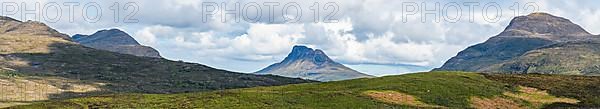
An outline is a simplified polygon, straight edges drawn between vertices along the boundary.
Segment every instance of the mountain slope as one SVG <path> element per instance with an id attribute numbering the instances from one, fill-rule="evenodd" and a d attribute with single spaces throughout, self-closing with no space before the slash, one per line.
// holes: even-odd
<path id="1" fill-rule="evenodd" d="M 305 46 L 294 46 L 292 52 L 281 62 L 273 64 L 255 73 L 258 74 L 270 74 L 284 76 L 286 77 L 299 78 L 322 81 L 332 81 L 352 79 L 361 78 L 367 78 L 374 77 L 369 75 L 358 72 L 332 60 L 322 51 L 318 49 L 314 50 Z"/>
<path id="2" fill-rule="evenodd" d="M 483 43 L 472 46 L 458 53 L 458 55 L 450 59 L 441 67 L 433 70 L 441 71 L 439 70 L 460 71 L 479 71 L 495 64 L 501 63 L 505 61 L 519 56 L 528 51 L 550 44 L 554 43 L 554 41 L 540 38 L 514 37 L 492 37 L 487 41 Z"/>
<path id="3" fill-rule="evenodd" d="M 87 47 L 110 51 L 119 53 L 128 54 L 139 56 L 150 57 L 161 58 L 161 57 L 158 51 L 150 47 L 141 45 L 132 37 L 128 34 L 123 31 L 116 29 L 111 29 L 109 30 L 102 30 L 95 33 L 91 35 L 84 35 L 78 34 L 73 36 L 73 40 Z"/>
<path id="4" fill-rule="evenodd" d="M 531 73 L 558 74 L 579 75 L 600 76 L 600 41 L 589 40 L 587 41 L 577 41 L 563 42 L 547 46 L 534 50 L 528 52 L 523 55 L 518 57 L 496 65 L 492 66 L 488 69 L 482 70 L 486 72 L 503 73 L 516 73 L 520 74 Z"/>
<path id="5" fill-rule="evenodd" d="M 597 40 L 597 37 L 592 35 L 579 26 L 573 23 L 567 19 L 555 16 L 545 13 L 533 13 L 526 16 L 520 16 L 513 19 L 509 25 L 504 31 L 488 40 L 483 43 L 472 46 L 460 52 L 454 57 L 449 60 L 441 67 L 433 70 L 440 71 L 440 70 L 463 71 L 492 72 L 517 73 L 508 70 L 504 71 L 497 66 L 506 66 L 504 65 L 498 65 L 513 60 L 519 60 L 520 57 L 530 51 L 555 44 L 573 41 Z M 531 72 L 534 73 L 550 73 L 548 72 Z"/>
<path id="6" fill-rule="evenodd" d="M 28 102 L 41 100 L 56 99 L 111 93 L 173 93 L 218 90 L 224 89 L 280 85 L 311 82 L 306 80 L 266 75 L 255 75 L 232 72 L 213 68 L 200 64 L 172 61 L 160 58 L 141 57 L 94 49 L 66 40 L 62 37 L 48 36 L 48 34 L 22 34 L 12 33 L 8 34 L 0 34 L 0 69 L 0 73 L 10 75 L 20 75 L 16 77 L 8 76 L 11 78 L 0 78 L 0 87 L 5 88 L 13 88 L 11 92 L 0 93 L 1 99 L 0 105 L 6 102 Z M 55 30 L 46 32 L 35 30 L 40 33 L 51 33 Z M 31 27 L 35 29 L 44 27 Z M 7 28 L 0 28 L 1 31 Z M 38 90 L 28 90 L 33 88 Z"/>
<path id="7" fill-rule="evenodd" d="M 60 33 L 57 31 L 40 22 L 34 21 L 29 21 L 23 22 L 9 17 L 1 16 L 0 17 L 0 34 L 5 35 L 20 35 L 41 36 L 45 36 L 56 37 L 61 38 L 65 40 L 69 40 L 71 39 L 68 35 Z"/>
<path id="8" fill-rule="evenodd" d="M 314 83 L 267 87 L 262 87 L 195 93 L 173 94 L 128 94 L 106 95 L 65 100 L 37 103 L 32 105 L 16 107 L 15 108 L 137 108 L 370 108 L 493 108 L 508 108 L 512 109 L 552 107 L 596 107 L 600 106 L 598 102 L 599 97 L 594 95 L 600 94 L 597 87 L 588 87 L 591 86 L 600 85 L 600 77 L 549 75 L 484 75 L 475 73 L 453 72 L 427 72 L 393 76 L 388 76 L 376 78 L 350 80 L 321 83 Z M 554 85 L 543 84 L 551 81 Z M 531 79 L 536 81 L 523 81 Z"/>

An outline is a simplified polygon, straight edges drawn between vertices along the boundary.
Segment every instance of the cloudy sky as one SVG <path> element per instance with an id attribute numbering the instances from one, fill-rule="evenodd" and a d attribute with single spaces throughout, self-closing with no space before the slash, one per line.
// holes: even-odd
<path id="1" fill-rule="evenodd" d="M 600 12 L 595 4 L 600 4 L 597 0 L 562 1 L 558 0 L 522 1 L 433 1 L 369 0 L 287 0 L 236 1 L 170 0 L 104 0 L 100 1 L 72 0 L 33 1 L 25 0 L 3 0 L 0 14 L 23 20 L 35 20 L 44 22 L 61 32 L 69 34 L 91 34 L 100 29 L 118 28 L 127 32 L 144 45 L 158 49 L 162 55 L 168 59 L 199 63 L 222 69 L 241 72 L 253 72 L 282 60 L 294 45 L 305 45 L 323 50 L 335 60 L 361 72 L 380 76 L 425 71 L 438 67 L 461 50 L 471 45 L 479 43 L 501 32 L 513 17 L 530 13 L 534 11 L 545 12 L 570 19 L 595 34 L 600 33 L 600 25 L 594 24 L 600 20 Z M 219 13 L 224 6 L 228 10 L 235 10 L 236 3 L 240 4 L 238 10 L 239 23 L 232 15 Z M 218 11 L 211 11 L 216 3 Z M 33 15 L 27 13 L 37 13 L 37 18 Z M 35 8 L 38 2 L 40 8 Z M 315 15 L 315 10 L 320 12 Z"/>

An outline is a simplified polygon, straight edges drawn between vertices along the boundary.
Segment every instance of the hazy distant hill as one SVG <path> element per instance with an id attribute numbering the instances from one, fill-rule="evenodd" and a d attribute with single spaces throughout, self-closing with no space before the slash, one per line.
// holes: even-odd
<path id="1" fill-rule="evenodd" d="M 111 29 L 109 30 L 102 30 L 95 33 L 91 35 L 84 35 L 78 34 L 73 36 L 73 40 L 85 46 L 98 49 L 110 51 L 119 53 L 128 54 L 139 56 L 150 57 L 161 58 L 161 57 L 158 51 L 150 47 L 139 44 L 135 39 L 125 32 L 118 29 Z"/>
<path id="2" fill-rule="evenodd" d="M 326 55 L 322 50 L 309 48 L 305 46 L 294 46 L 290 54 L 282 61 L 278 63 L 273 64 L 255 73 L 258 74 L 270 74 L 296 78 L 301 78 L 313 80 L 324 81 L 332 81 L 352 79 L 361 78 L 367 78 L 374 77 L 366 74 L 364 74 L 349 68 L 339 63 L 335 62 Z"/>

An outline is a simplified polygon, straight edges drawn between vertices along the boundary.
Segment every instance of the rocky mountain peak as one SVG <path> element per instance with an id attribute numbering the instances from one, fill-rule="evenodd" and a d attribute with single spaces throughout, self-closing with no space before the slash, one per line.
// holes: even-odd
<path id="1" fill-rule="evenodd" d="M 320 65 L 324 63 L 331 62 L 333 63 L 331 59 L 321 50 L 319 49 L 315 49 L 309 48 L 305 46 L 299 45 L 295 45 L 297 46 L 294 46 L 291 53 L 285 58 L 283 62 L 286 63 L 299 60 L 306 60 L 314 63 L 318 65 Z"/>
<path id="2" fill-rule="evenodd" d="M 591 34 L 578 25 L 574 23 L 567 19 L 546 13 L 537 12 L 539 13 L 532 13 L 528 15 L 524 16 L 519 16 L 512 19 L 510 23 L 503 32 L 497 36 L 525 36 L 540 35 L 561 36 L 559 37 L 568 36 L 590 36 Z"/>
<path id="3" fill-rule="evenodd" d="M 295 45 L 297 46 L 294 46 L 291 53 L 289 54 L 292 55 L 298 55 L 309 52 L 313 51 L 313 49 L 311 48 L 309 48 L 305 46 L 299 45 Z"/>
<path id="4" fill-rule="evenodd" d="M 257 74 L 269 74 L 283 76 L 287 77 L 308 79 L 312 80 L 325 81 L 332 81 L 352 79 L 361 78 L 369 78 L 374 76 L 361 73 L 334 61 L 327 56 L 322 50 L 318 49 L 313 49 L 302 45 L 294 46 L 292 50 L 284 60 L 278 63 L 273 64 L 259 71 L 255 72 Z"/>
<path id="5" fill-rule="evenodd" d="M 130 36 L 125 32 L 119 29 L 109 29 L 107 30 L 101 30 L 95 33 L 96 34 L 105 34 L 116 35 L 126 37 L 132 37 Z"/>
<path id="6" fill-rule="evenodd" d="M 121 30 L 117 29 L 109 29 L 107 30 L 101 30 L 91 35 L 85 35 L 77 34 L 73 36 L 74 41 L 79 43 L 85 46 L 98 49 L 121 53 L 124 54 L 129 54 L 138 56 L 149 57 L 154 57 L 159 58 L 161 57 L 158 51 L 150 47 L 141 45 L 131 36 L 125 32 Z"/>
<path id="7" fill-rule="evenodd" d="M 78 34 L 73 36 L 73 39 L 77 42 L 84 44 L 93 44 L 112 45 L 140 45 L 134 38 L 125 32 L 121 30 L 117 29 L 111 29 L 107 30 L 101 30 L 91 35 L 84 35 Z"/>

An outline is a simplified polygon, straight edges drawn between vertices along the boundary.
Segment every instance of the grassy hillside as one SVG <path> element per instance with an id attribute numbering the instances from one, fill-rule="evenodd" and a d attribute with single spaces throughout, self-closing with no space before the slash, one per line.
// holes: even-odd
<path id="1" fill-rule="evenodd" d="M 531 87 L 539 89 L 546 90 L 553 95 L 571 98 L 577 99 L 582 101 L 576 105 L 571 105 L 560 103 L 553 104 L 556 106 L 566 106 L 589 107 L 600 107 L 600 77 L 594 76 L 580 76 L 558 75 L 543 75 L 539 74 L 519 75 L 509 75 L 491 74 L 487 74 L 486 77 L 492 80 L 503 82 L 515 86 L 524 86 Z"/>
<path id="2" fill-rule="evenodd" d="M 17 108 L 143 108 L 280 108 L 284 107 L 289 108 L 473 108 L 493 107 L 508 108 L 540 108 L 544 106 L 575 106 L 579 102 L 584 104 L 592 103 L 586 106 L 599 106 L 594 101 L 590 101 L 576 95 L 563 95 L 555 96 L 555 91 L 563 89 L 544 88 L 538 84 L 524 84 L 528 82 L 509 82 L 499 79 L 501 75 L 483 75 L 475 73 L 449 72 L 429 72 L 374 78 L 322 83 L 313 83 L 268 87 L 260 87 L 207 92 L 175 94 L 116 94 L 37 103 L 32 105 L 13 107 Z M 507 76 L 507 78 L 538 78 L 539 75 L 523 75 L 518 77 Z M 587 85 L 577 85 L 578 90 L 590 91 L 594 88 L 584 87 Z M 570 81 L 552 81 L 545 79 L 535 81 L 547 81 L 562 84 Z M 592 95 L 598 95 L 597 91 L 583 94 Z M 573 78 L 568 76 L 561 76 L 554 79 Z M 595 82 L 586 83 L 581 80 L 583 84 L 600 84 Z M 540 89 L 550 89 L 550 94 Z"/>
<path id="3" fill-rule="evenodd" d="M 519 74 L 530 73 L 559 74 L 578 75 L 598 76 L 600 69 L 600 54 L 600 48 L 598 48 L 600 45 L 600 41 L 596 41 L 597 39 L 593 40 L 581 41 L 575 41 L 559 43 L 544 47 L 534 50 L 530 51 L 519 57 L 515 58 L 503 63 L 495 65 L 490 68 L 486 72 L 515 73 L 521 73 Z"/>

